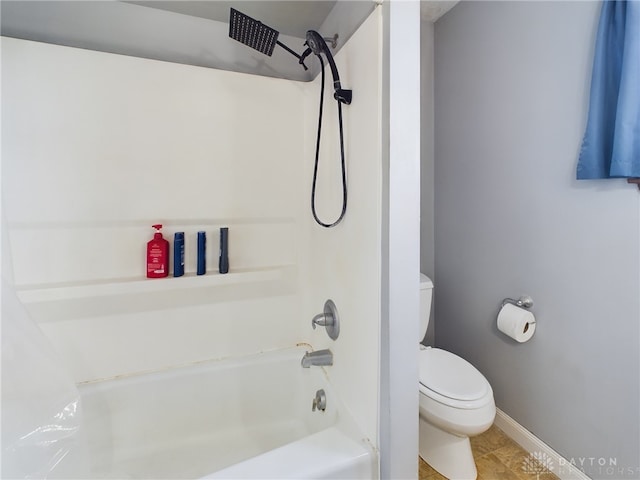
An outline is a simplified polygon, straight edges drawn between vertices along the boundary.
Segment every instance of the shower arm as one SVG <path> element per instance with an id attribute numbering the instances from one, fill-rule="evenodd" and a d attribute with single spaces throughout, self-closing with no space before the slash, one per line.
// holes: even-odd
<path id="1" fill-rule="evenodd" d="M 299 62 L 298 62 L 304 69 L 306 71 L 308 70 L 307 66 L 304 64 L 304 60 L 308 54 L 307 55 L 303 54 L 302 56 L 297 54 L 296 52 L 278 40 L 275 43 L 290 53 L 297 58 L 298 58 Z"/>

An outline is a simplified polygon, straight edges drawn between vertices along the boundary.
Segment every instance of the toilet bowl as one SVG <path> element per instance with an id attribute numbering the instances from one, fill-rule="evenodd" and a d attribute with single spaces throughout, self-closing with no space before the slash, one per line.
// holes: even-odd
<path id="1" fill-rule="evenodd" d="M 480 434 L 488 429 L 494 421 L 496 410 L 491 386 L 484 376 L 471 364 L 457 355 L 444 350 L 420 345 L 419 358 L 419 454 L 433 468 L 446 477 L 452 480 L 476 480 L 477 472 L 470 445 L 469 437 Z M 433 284 L 426 276 L 421 275 L 421 324 L 423 336 L 428 325 Z"/>

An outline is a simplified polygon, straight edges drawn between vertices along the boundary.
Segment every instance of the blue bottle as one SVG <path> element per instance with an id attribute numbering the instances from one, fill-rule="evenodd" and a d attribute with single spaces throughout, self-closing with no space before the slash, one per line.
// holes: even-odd
<path id="1" fill-rule="evenodd" d="M 220 230 L 220 242 L 219 265 L 219 273 L 224 274 L 228 273 L 229 269 L 228 250 L 228 227 L 221 227 Z"/>
<path id="2" fill-rule="evenodd" d="M 204 275 L 206 272 L 206 232 L 200 230 L 197 234 L 197 275 Z"/>
<path id="3" fill-rule="evenodd" d="M 174 277 L 179 277 L 184 275 L 184 253 L 185 249 L 184 240 L 184 232 L 176 232 L 174 235 L 174 255 L 173 259 L 174 265 Z"/>

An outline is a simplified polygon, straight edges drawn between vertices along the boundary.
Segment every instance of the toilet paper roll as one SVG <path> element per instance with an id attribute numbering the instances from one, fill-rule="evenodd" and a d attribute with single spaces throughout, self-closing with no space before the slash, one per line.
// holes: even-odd
<path id="1" fill-rule="evenodd" d="M 529 311 L 523 309 L 507 302 L 501 309 L 497 318 L 497 326 L 500 331 L 506 335 L 521 343 L 528 341 L 534 334 L 536 326 L 534 315 Z"/>

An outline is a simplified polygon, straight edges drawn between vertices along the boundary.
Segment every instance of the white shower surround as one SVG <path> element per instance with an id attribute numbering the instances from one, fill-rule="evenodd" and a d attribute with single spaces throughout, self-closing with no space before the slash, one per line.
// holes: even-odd
<path id="1" fill-rule="evenodd" d="M 322 369 L 302 369 L 299 364 L 306 348 L 299 347 L 217 361 L 202 362 L 163 371 L 79 385 L 83 410 L 82 437 L 84 450 L 73 451 L 53 472 L 52 478 L 152 478 L 156 479 L 189 478 L 327 478 L 375 479 L 376 455 L 371 445 L 362 439 Z M 326 410 L 311 410 L 311 401 L 319 388 L 326 394 Z"/>
<path id="2" fill-rule="evenodd" d="M 354 89 L 354 103 L 344 109 L 350 204 L 343 224 L 328 231 L 312 223 L 309 204 L 319 82 L 307 84 L 3 38 L 3 186 L 16 286 L 29 301 L 26 306 L 59 352 L 77 382 L 98 380 L 205 360 L 285 348 L 307 340 L 316 348 L 332 348 L 336 363 L 329 371 L 329 378 L 366 439 L 377 445 L 381 266 L 381 101 L 382 69 L 381 14 L 378 8 L 335 57 L 344 87 Z M 205 229 L 209 236 L 208 272 L 217 270 L 217 227 L 229 225 L 231 273 L 227 276 L 188 277 L 189 288 L 168 288 L 169 282 L 178 287 L 180 279 L 143 280 L 144 246 L 156 221 L 166 224 L 165 236 L 172 240 L 173 231 L 186 231 L 187 273 L 194 270 L 194 232 Z M 343 321 L 339 340 L 332 342 L 320 331 L 311 331 L 310 321 L 328 297 L 336 302 Z M 335 102 L 325 103 L 324 133 L 328 146 L 337 139 Z M 318 189 L 320 211 L 331 211 L 327 193 L 339 178 L 329 174 Z M 325 146 L 321 168 L 339 168 L 334 149 Z"/>

